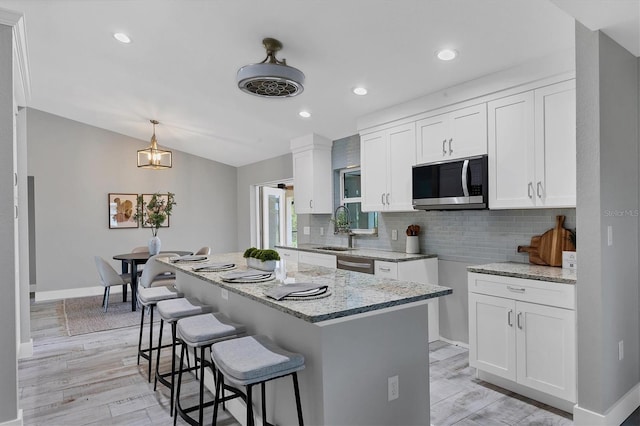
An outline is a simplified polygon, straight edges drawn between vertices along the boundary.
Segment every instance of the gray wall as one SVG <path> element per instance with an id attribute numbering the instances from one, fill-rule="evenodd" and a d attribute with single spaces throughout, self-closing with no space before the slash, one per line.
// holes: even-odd
<path id="1" fill-rule="evenodd" d="M 243 250 L 255 244 L 255 236 L 251 236 L 252 226 L 255 222 L 255 194 L 252 186 L 280 181 L 289 181 L 293 179 L 293 163 L 291 154 L 286 154 L 281 156 L 237 168 L 237 250 Z"/>
<path id="2" fill-rule="evenodd" d="M 638 230 L 638 110 L 639 94 L 638 59 L 601 32 L 593 32 L 576 22 L 577 126 L 577 154 L 578 166 L 577 221 L 580 232 L 578 249 L 580 270 L 577 290 L 578 356 L 578 406 L 602 414 L 639 382 L 639 355 Z M 625 355 L 622 361 L 618 360 L 618 341 L 624 341 Z M 607 226 L 613 228 L 613 246 L 607 244 Z"/>
<path id="3" fill-rule="evenodd" d="M 136 246 L 146 245 L 152 235 L 150 229 L 108 229 L 108 193 L 136 193 L 175 192 L 177 203 L 168 228 L 161 228 L 158 233 L 164 249 L 195 250 L 204 245 L 211 246 L 214 252 L 227 252 L 236 250 L 236 168 L 173 150 L 173 168 L 168 170 L 137 169 L 135 161 L 136 151 L 147 146 L 149 142 L 135 139 L 29 108 L 27 113 L 28 139 L 28 169 L 35 181 L 35 231 L 37 286 L 37 292 L 87 287 L 99 285 L 93 257 L 99 255 L 109 260 L 115 254 L 128 252 Z M 162 145 L 162 125 L 156 130 L 160 145 Z M 113 265 L 119 269 L 119 264 L 112 260 Z"/>
<path id="4" fill-rule="evenodd" d="M 2 276 L 3 290 L 0 300 L 0 333 L 0 339 L 3 343 L 0 347 L 0 412 L 0 423 L 16 419 L 18 414 L 17 375 L 17 345 L 18 341 L 17 330 L 18 325 L 16 299 L 16 272 L 15 258 L 17 254 L 14 243 L 15 233 L 14 204 L 8 200 L 14 200 L 14 167 L 13 163 L 14 155 L 14 135 L 13 120 L 14 116 L 13 99 L 13 83 L 12 28 L 4 25 L 0 25 L 0 197 L 4 202 L 0 204 L 0 239 L 3 254 L 0 258 L 0 268 L 3 272 Z"/>

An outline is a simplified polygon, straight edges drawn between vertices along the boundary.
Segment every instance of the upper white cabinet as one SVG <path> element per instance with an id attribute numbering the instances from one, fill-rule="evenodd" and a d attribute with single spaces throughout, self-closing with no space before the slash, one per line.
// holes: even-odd
<path id="1" fill-rule="evenodd" d="M 430 117 L 417 121 L 416 162 L 418 164 L 454 159 L 478 155 L 487 154 L 487 108 L 486 103 L 477 105 Z"/>
<path id="2" fill-rule="evenodd" d="M 412 211 L 412 167 L 415 163 L 415 146 L 416 140 L 415 123 L 409 123 L 370 133 L 361 135 L 361 164 L 362 186 L 362 211 Z"/>
<path id="3" fill-rule="evenodd" d="M 554 207 L 576 207 L 576 157 L 575 80 L 570 80 L 488 102 L 489 207 L 493 209 L 510 208 Z"/>
<path id="4" fill-rule="evenodd" d="M 320 214 L 329 214 L 333 212 L 332 185 L 331 150 L 332 142 L 328 139 L 315 134 L 311 134 L 300 138 L 292 139 L 291 144 L 293 163 L 294 191 L 296 213 L 303 214 L 309 213 Z"/>

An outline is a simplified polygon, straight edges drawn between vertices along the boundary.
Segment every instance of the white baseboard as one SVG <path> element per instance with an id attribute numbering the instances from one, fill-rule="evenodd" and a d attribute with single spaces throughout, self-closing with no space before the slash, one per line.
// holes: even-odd
<path id="1" fill-rule="evenodd" d="M 29 341 L 28 342 L 20 343 L 19 348 L 18 355 L 18 359 L 21 359 L 31 357 L 33 354 L 33 339 L 29 339 Z"/>
<path id="2" fill-rule="evenodd" d="M 440 336 L 438 340 L 440 340 L 449 344 L 462 347 L 466 349 L 469 349 L 469 344 L 463 342 L 451 340 Z"/>
<path id="3" fill-rule="evenodd" d="M 6 422 L 0 423 L 0 426 L 23 426 L 23 410 L 19 408 L 17 418 Z"/>
<path id="4" fill-rule="evenodd" d="M 92 287 L 88 287 L 72 289 L 45 291 L 36 291 L 35 298 L 36 302 L 48 301 L 72 298 L 91 296 L 100 295 L 104 295 L 104 287 L 100 286 L 96 286 Z M 118 285 L 119 286 L 112 286 L 110 293 L 115 294 L 122 292 L 122 286 Z"/>
<path id="5" fill-rule="evenodd" d="M 579 426 L 600 426 L 619 425 L 640 406 L 640 383 L 638 383 L 612 406 L 605 414 L 597 413 L 575 405 L 573 411 L 573 417 L 574 425 Z"/>

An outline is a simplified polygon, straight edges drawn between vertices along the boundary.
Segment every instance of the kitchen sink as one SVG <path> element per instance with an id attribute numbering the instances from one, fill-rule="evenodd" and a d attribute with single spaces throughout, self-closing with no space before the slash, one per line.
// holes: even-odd
<path id="1" fill-rule="evenodd" d="M 323 246 L 325 247 L 316 247 L 315 249 L 319 250 L 338 251 L 345 251 L 352 250 L 346 247 L 327 246 Z"/>

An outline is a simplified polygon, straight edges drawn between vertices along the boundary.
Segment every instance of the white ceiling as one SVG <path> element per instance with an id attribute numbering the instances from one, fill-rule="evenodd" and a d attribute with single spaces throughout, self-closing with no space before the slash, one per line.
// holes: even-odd
<path id="1" fill-rule="evenodd" d="M 574 46 L 573 18 L 548 0 L 276 0 L 266 1 L 180 0 L 0 0 L 0 7 L 25 13 L 32 93 L 30 107 L 148 141 L 152 133 L 149 118 L 161 121 L 156 132 L 159 144 L 238 167 L 289 152 L 290 139 L 314 132 L 335 140 L 356 133 L 356 117 Z M 277 56 L 306 74 L 305 91 L 298 97 L 286 99 L 263 99 L 238 91 L 235 76 L 239 66 L 262 61 L 265 55 L 261 42 L 264 37 L 277 37 L 285 46 Z M 446 63 L 435 60 L 434 51 L 445 46 L 459 50 L 459 59 Z M 124 46 L 113 39 L 112 33 L 119 31 L 128 33 L 133 43 Z M 352 87 L 366 85 L 370 94 L 361 98 L 351 93 Z M 567 0 L 553 0 L 572 14 L 578 7 Z M 309 120 L 297 116 L 302 108 L 314 114 Z"/>

